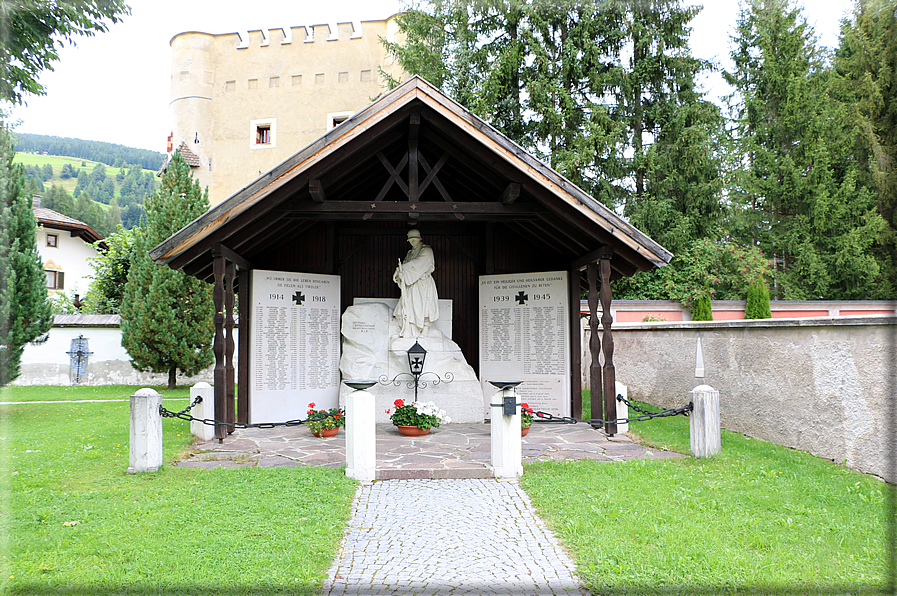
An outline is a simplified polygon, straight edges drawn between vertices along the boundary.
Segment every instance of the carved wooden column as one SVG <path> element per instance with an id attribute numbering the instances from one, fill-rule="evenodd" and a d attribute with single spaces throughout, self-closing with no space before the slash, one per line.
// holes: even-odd
<path id="1" fill-rule="evenodd" d="M 238 382 L 237 399 L 237 421 L 241 423 L 248 423 L 249 389 L 250 327 L 249 307 L 250 303 L 250 269 L 241 269 L 239 273 L 238 287 L 239 295 L 239 348 L 240 360 L 237 367 Z"/>
<path id="2" fill-rule="evenodd" d="M 225 341 L 225 393 L 227 422 L 232 423 L 236 421 L 235 412 L 235 371 L 234 366 L 235 342 L 233 337 L 235 324 L 234 313 L 235 300 L 234 289 L 234 280 L 236 273 L 236 268 L 234 262 L 226 261 L 225 273 L 224 303 L 226 336 Z M 228 434 L 233 433 L 234 427 L 227 427 Z"/>
<path id="3" fill-rule="evenodd" d="M 581 344 L 582 332 L 580 312 L 580 297 L 581 293 L 580 284 L 581 273 L 578 269 L 568 270 L 569 317 L 571 360 L 571 368 L 570 372 L 571 378 L 570 386 L 571 390 L 571 415 L 578 419 L 582 419 L 582 348 Z"/>
<path id="4" fill-rule="evenodd" d="M 610 282 L 611 278 L 611 272 L 610 261 L 613 254 L 612 246 L 607 248 L 600 258 L 601 285 L 600 296 L 603 312 L 602 316 L 604 360 L 603 374 L 604 378 L 604 420 L 613 420 L 617 419 L 616 408 L 615 371 L 613 361 L 613 355 L 614 347 L 611 328 L 613 320 L 611 312 L 611 303 L 612 299 Z M 605 432 L 611 436 L 617 434 L 617 423 L 609 423 L 605 425 Z"/>
<path id="5" fill-rule="evenodd" d="M 225 378 L 225 351 L 226 347 L 224 333 L 224 300 L 225 288 L 224 283 L 226 264 L 225 258 L 221 255 L 213 252 L 213 274 L 214 278 L 213 289 L 214 320 L 215 332 L 213 344 L 213 350 L 215 358 L 214 381 L 215 419 L 219 421 L 227 421 Z M 220 441 L 227 436 L 227 427 L 222 425 L 215 425 L 215 437 Z"/>
<path id="6" fill-rule="evenodd" d="M 602 397 L 602 375 L 599 356 L 601 349 L 601 342 L 598 335 L 598 323 L 597 308 L 599 300 L 598 279 L 598 265 L 594 262 L 587 265 L 589 320 L 590 337 L 589 346 L 591 361 L 589 370 L 590 376 L 590 393 L 591 419 L 604 419 L 604 407 Z"/>

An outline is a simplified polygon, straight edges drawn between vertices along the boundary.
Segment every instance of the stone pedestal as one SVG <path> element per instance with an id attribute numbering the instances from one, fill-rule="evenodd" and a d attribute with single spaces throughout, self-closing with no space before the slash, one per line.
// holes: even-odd
<path id="1" fill-rule="evenodd" d="M 617 420 L 627 419 L 629 416 L 629 410 L 627 404 L 617 400 L 616 405 Z M 628 400 L 628 387 L 620 382 L 615 382 L 615 396 L 620 394 L 623 398 Z M 617 434 L 623 434 L 629 431 L 629 423 L 617 423 Z"/>
<path id="2" fill-rule="evenodd" d="M 351 390 L 345 399 L 346 419 L 346 456 L 347 462 L 346 475 L 361 482 L 372 482 L 376 475 L 376 438 L 374 416 L 375 397 L 367 391 L 361 390 Z"/>
<path id="3" fill-rule="evenodd" d="M 190 413 L 194 418 L 214 420 L 215 416 L 214 407 L 214 393 L 213 388 L 209 383 L 201 382 L 193 386 L 190 391 L 190 404 L 198 397 L 202 397 L 202 401 L 191 409 Z M 203 441 L 209 441 L 213 439 L 215 435 L 215 427 L 194 420 L 190 422 L 190 429 L 192 434 Z"/>
<path id="4" fill-rule="evenodd" d="M 386 380 L 368 390 L 375 398 L 375 423 L 390 423 L 386 409 L 393 409 L 396 398 L 411 403 L 414 399 L 413 382 L 406 352 L 417 341 L 427 352 L 418 392 L 418 400 L 424 402 L 431 401 L 444 410 L 454 423 L 474 423 L 483 421 L 483 395 L 482 388 L 472 368 L 466 361 L 459 347 L 436 326 L 430 327 L 420 338 L 398 337 L 398 326 L 392 319 L 392 311 L 381 301 L 359 303 L 347 308 L 342 318 L 343 355 L 340 361 L 340 371 L 343 379 Z M 340 403 L 345 404 L 351 389 L 341 386 Z M 449 374 L 453 377 L 451 382 L 446 382 Z"/>
<path id="5" fill-rule="evenodd" d="M 491 460 L 494 477 L 501 479 L 516 479 L 523 475 L 522 459 L 520 402 L 513 389 L 503 389 L 493 395 L 490 402 L 491 412 Z M 515 404 L 515 415 L 503 415 L 503 400 L 506 395 L 514 396 Z"/>
<path id="6" fill-rule="evenodd" d="M 693 409 L 689 418 L 690 422 L 690 448 L 693 455 L 698 458 L 707 457 L 721 453 L 721 441 L 719 399 L 719 392 L 708 385 L 700 385 L 690 392 Z"/>
<path id="7" fill-rule="evenodd" d="M 155 472 L 161 467 L 163 458 L 162 439 L 162 420 L 160 409 L 162 402 L 162 396 L 151 388 L 145 388 L 137 391 L 134 395 L 130 396 L 129 458 L 128 473 Z"/>

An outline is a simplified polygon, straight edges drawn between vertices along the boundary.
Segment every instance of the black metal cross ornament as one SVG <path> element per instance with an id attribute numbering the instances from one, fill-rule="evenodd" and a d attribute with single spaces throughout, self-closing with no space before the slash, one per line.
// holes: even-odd
<path id="1" fill-rule="evenodd" d="M 300 291 L 296 291 L 292 298 L 296 305 L 300 305 L 301 306 L 306 298 Z"/>
<path id="2" fill-rule="evenodd" d="M 517 300 L 519 305 L 525 305 L 525 304 L 528 299 L 528 295 L 527 295 L 521 290 L 514 299 Z"/>

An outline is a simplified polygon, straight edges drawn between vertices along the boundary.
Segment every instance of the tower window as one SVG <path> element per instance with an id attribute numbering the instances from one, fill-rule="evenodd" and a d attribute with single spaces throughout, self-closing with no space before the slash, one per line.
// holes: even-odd
<path id="1" fill-rule="evenodd" d="M 269 145 L 271 142 L 271 134 L 270 125 L 261 125 L 256 127 L 256 144 L 263 145 Z"/>
<path id="2" fill-rule="evenodd" d="M 251 120 L 250 124 L 249 137 L 249 145 L 251 149 L 261 149 L 272 148 L 276 146 L 276 119 L 269 118 L 267 119 Z"/>

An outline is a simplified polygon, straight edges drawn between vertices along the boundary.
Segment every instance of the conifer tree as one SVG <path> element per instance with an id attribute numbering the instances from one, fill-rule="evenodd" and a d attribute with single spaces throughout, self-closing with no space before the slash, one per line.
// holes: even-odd
<path id="1" fill-rule="evenodd" d="M 0 118 L 0 386 L 4 386 L 19 376 L 21 356 L 27 343 L 39 341 L 46 338 L 53 321 L 52 307 L 47 299 L 46 278 L 36 244 L 36 219 L 32 210 L 31 195 L 25 194 L 23 170 L 21 164 L 13 164 L 14 152 L 11 137 Z"/>
<path id="2" fill-rule="evenodd" d="M 692 314 L 692 321 L 713 321 L 712 312 L 712 303 L 708 289 L 695 301 L 695 305 Z"/>
<path id="3" fill-rule="evenodd" d="M 884 277 L 883 296 L 890 298 L 897 296 L 897 0 L 857 0 L 852 16 L 842 22 L 840 43 L 834 59 L 836 93 L 860 131 L 854 138 L 856 143 L 852 155 L 861 165 L 859 183 L 874 192 L 878 212 L 886 224 L 876 256 L 882 268 Z"/>
<path id="4" fill-rule="evenodd" d="M 148 252 L 179 229 L 202 214 L 208 207 L 208 192 L 201 189 L 198 182 L 193 180 L 190 167 L 177 152 L 163 174 L 160 188 L 145 201 L 146 225 L 134 229 L 134 251 L 120 313 L 122 318 L 122 344 L 131 356 L 133 367 L 139 370 L 168 374 L 168 389 L 175 389 L 177 370 L 190 377 L 213 363 L 212 344 L 214 334 L 212 285 L 165 266 L 156 265 L 150 258 Z"/>
<path id="5" fill-rule="evenodd" d="M 771 318 L 770 298 L 768 287 L 763 280 L 759 279 L 749 285 L 746 303 L 745 315 L 745 319 L 766 319 Z"/>
<path id="6" fill-rule="evenodd" d="M 874 195 L 859 182 L 861 172 L 851 155 L 853 140 L 859 132 L 843 104 L 833 99 L 830 75 L 817 49 L 812 30 L 790 0 L 754 0 L 745 6 L 739 17 L 732 53 L 735 69 L 725 77 L 736 88 L 736 182 L 731 194 L 736 213 L 732 234 L 740 243 L 757 245 L 774 260 L 773 282 L 776 296 L 788 299 L 858 299 L 883 297 L 882 273 L 873 253 L 885 224 L 875 208 Z"/>

